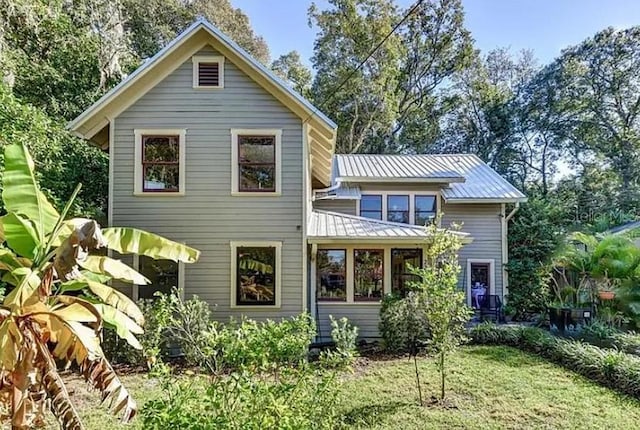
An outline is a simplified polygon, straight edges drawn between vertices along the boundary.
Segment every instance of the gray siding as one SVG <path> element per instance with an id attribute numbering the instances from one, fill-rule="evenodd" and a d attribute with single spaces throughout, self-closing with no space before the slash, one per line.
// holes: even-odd
<path id="1" fill-rule="evenodd" d="M 462 231 L 469 233 L 473 238 L 473 243 L 463 246 L 459 255 L 459 260 L 462 270 L 460 281 L 460 288 L 465 288 L 468 281 L 467 276 L 467 259 L 495 259 L 495 293 L 501 296 L 503 290 L 501 216 L 501 206 L 497 204 L 445 204 L 443 208 L 444 215 L 442 222 L 443 227 L 449 226 L 452 222 L 463 223 Z"/>
<path id="2" fill-rule="evenodd" d="M 342 213 L 350 215 L 357 215 L 357 200 L 347 199 L 323 199 L 314 201 L 313 206 L 316 209 L 335 212 Z"/>
<path id="3" fill-rule="evenodd" d="M 224 89 L 202 90 L 192 89 L 192 62 L 190 58 L 176 70 L 119 116 L 115 119 L 113 224 L 143 228 L 178 241 L 183 241 L 201 251 L 200 262 L 185 266 L 185 296 L 197 295 L 216 307 L 216 315 L 221 319 L 242 314 L 257 318 L 277 318 L 302 312 L 302 274 L 303 185 L 302 124 L 300 119 L 226 59 Z M 133 196 L 135 128 L 186 128 L 186 195 L 182 197 Z M 282 309 L 230 310 L 231 241 L 260 241 L 282 241 Z M 282 129 L 282 196 L 231 197 L 231 128 L 263 128 Z M 215 54 L 211 49 L 200 53 Z"/>
<path id="4" fill-rule="evenodd" d="M 317 316 L 319 332 L 319 336 L 322 341 L 331 340 L 331 327 L 329 315 L 331 315 L 336 319 L 347 317 L 352 325 L 358 326 L 360 338 L 379 338 L 379 320 L 380 304 L 351 304 L 345 305 L 325 303 L 318 303 L 317 310 Z"/>

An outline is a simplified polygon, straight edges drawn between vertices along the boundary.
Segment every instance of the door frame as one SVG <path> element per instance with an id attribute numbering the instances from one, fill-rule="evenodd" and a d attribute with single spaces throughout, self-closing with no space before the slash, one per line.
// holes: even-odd
<path id="1" fill-rule="evenodd" d="M 467 278 L 465 290 L 466 292 L 466 300 L 468 305 L 472 307 L 471 296 L 471 264 L 489 264 L 489 295 L 495 295 L 495 259 L 467 259 L 467 265 L 466 278 Z"/>

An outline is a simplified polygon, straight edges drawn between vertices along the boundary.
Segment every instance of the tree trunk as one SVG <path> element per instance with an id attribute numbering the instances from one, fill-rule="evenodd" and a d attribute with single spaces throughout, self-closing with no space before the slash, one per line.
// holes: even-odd
<path id="1" fill-rule="evenodd" d="M 419 397 L 419 402 L 420 406 L 423 406 L 423 400 L 422 396 L 421 387 L 417 362 L 417 355 L 414 355 L 414 362 L 416 378 L 418 391 Z"/>
<path id="2" fill-rule="evenodd" d="M 441 393 L 440 399 L 444 401 L 445 395 L 445 356 L 444 352 L 440 352 L 440 362 L 441 382 Z"/>

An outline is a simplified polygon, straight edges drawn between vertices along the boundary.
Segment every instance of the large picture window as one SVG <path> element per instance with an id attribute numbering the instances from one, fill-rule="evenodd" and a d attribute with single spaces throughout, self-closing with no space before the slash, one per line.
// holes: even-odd
<path id="1" fill-rule="evenodd" d="M 437 212 L 437 201 L 435 195 L 425 195 L 421 196 L 417 195 L 415 197 L 415 220 L 414 224 L 423 226 L 431 223 L 435 219 Z"/>
<path id="2" fill-rule="evenodd" d="M 232 282 L 232 306 L 279 306 L 280 252 L 280 242 L 246 242 L 240 243 L 232 242 L 232 263 L 233 267 Z"/>
<path id="3" fill-rule="evenodd" d="M 149 279 L 151 284 L 138 286 L 138 290 L 137 299 L 151 299 L 155 298 L 155 293 L 160 292 L 164 294 L 169 294 L 174 287 L 179 288 L 179 264 L 171 260 L 157 260 L 144 256 L 139 256 L 138 265 L 138 271 L 148 279 Z"/>
<path id="4" fill-rule="evenodd" d="M 387 220 L 392 222 L 403 223 L 409 223 L 409 195 L 387 195 Z"/>
<path id="5" fill-rule="evenodd" d="M 153 130 L 135 130 L 135 161 L 134 184 L 134 194 L 177 195 L 183 195 L 185 191 L 185 140 L 186 130 L 155 129 Z"/>
<path id="6" fill-rule="evenodd" d="M 382 195 L 362 195 L 360 202 L 360 216 L 375 219 L 382 220 Z"/>
<path id="7" fill-rule="evenodd" d="M 281 130 L 232 130 L 232 163 L 232 195 L 259 195 L 280 194 L 281 186 L 280 172 L 281 146 Z"/>
<path id="8" fill-rule="evenodd" d="M 317 284 L 317 299 L 320 301 L 347 301 L 346 280 L 346 250 L 342 249 L 338 250 L 322 249 L 317 252 L 317 275 L 318 279 Z"/>
<path id="9" fill-rule="evenodd" d="M 382 298 L 383 292 L 384 266 L 383 262 L 384 258 L 384 251 L 381 249 L 356 249 L 354 252 L 354 301 L 378 301 Z"/>

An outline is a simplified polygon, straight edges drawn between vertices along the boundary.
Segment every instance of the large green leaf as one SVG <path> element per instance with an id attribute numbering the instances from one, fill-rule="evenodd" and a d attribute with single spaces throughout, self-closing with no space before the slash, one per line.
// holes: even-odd
<path id="1" fill-rule="evenodd" d="M 10 248 L 20 255 L 32 259 L 34 258 L 40 243 L 39 242 L 38 234 L 34 226 L 30 220 L 24 218 L 16 213 L 10 212 L 1 218 L 3 227 L 5 234 L 5 239 Z"/>
<path id="2" fill-rule="evenodd" d="M 85 269 L 98 274 L 104 274 L 116 279 L 139 285 L 146 285 L 150 283 L 148 279 L 122 262 L 105 256 L 88 256 L 87 258 L 78 262 L 79 265 Z"/>
<path id="3" fill-rule="evenodd" d="M 103 229 L 102 233 L 107 242 L 108 247 L 122 254 L 134 253 L 156 259 L 166 259 L 188 263 L 192 263 L 198 260 L 200 253 L 198 250 L 170 240 L 158 235 L 137 229 L 129 228 L 116 227 Z"/>
<path id="4" fill-rule="evenodd" d="M 34 222 L 40 243 L 44 242 L 45 235 L 52 231 L 59 217 L 56 210 L 40 190 L 34 176 L 34 163 L 25 146 L 20 144 L 6 145 L 5 152 L 5 167 L 3 179 L 3 189 L 2 196 L 7 212 L 13 212 L 21 214 Z"/>
<path id="5" fill-rule="evenodd" d="M 15 287 L 5 299 L 3 304 L 6 306 L 22 306 L 36 291 L 40 285 L 41 281 L 37 273 L 31 270 L 30 268 L 22 267 L 10 272 L 11 278 L 15 280 L 16 289 Z"/>
<path id="6" fill-rule="evenodd" d="M 118 336 L 127 341 L 132 346 L 137 349 L 143 349 L 140 343 L 133 334 L 143 334 L 144 332 L 142 328 L 123 313 L 113 307 L 102 304 L 96 304 L 95 306 L 105 322 L 115 327 Z"/>
<path id="7" fill-rule="evenodd" d="M 26 267 L 31 264 L 23 264 L 18 258 L 11 250 L 4 248 L 0 248 L 0 271 L 8 271 L 10 272 L 20 267 Z M 31 263 L 26 261 L 23 263 Z"/>

